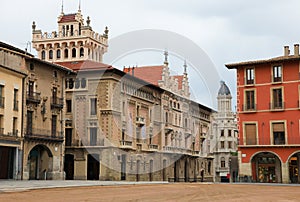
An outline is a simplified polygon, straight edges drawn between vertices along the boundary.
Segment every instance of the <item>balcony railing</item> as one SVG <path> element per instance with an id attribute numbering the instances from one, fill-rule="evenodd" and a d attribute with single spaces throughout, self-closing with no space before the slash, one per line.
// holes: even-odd
<path id="1" fill-rule="evenodd" d="M 140 116 L 137 116 L 136 119 L 136 124 L 141 125 L 145 125 L 145 118 Z"/>
<path id="2" fill-rule="evenodd" d="M 285 103 L 283 102 L 278 102 L 276 103 L 269 103 L 270 109 L 271 110 L 284 110 Z"/>
<path id="3" fill-rule="evenodd" d="M 63 142 L 64 138 L 63 133 L 61 132 L 54 132 L 50 130 L 40 129 L 32 128 L 34 129 L 25 129 L 26 133 L 25 134 L 25 139 L 32 140 L 42 141 L 59 142 Z"/>
<path id="4" fill-rule="evenodd" d="M 149 150 L 158 150 L 158 145 L 154 144 L 149 144 L 148 146 Z"/>
<path id="5" fill-rule="evenodd" d="M 4 97 L 0 97 L 0 108 L 4 108 L 5 97 L 4 99 Z"/>
<path id="6" fill-rule="evenodd" d="M 34 103 L 39 104 L 41 100 L 41 98 L 40 93 L 36 92 L 32 92 L 28 91 L 27 94 L 26 99 L 27 103 Z"/>
<path id="7" fill-rule="evenodd" d="M 132 148 L 132 141 L 120 140 L 120 144 L 121 148 Z"/>
<path id="8" fill-rule="evenodd" d="M 58 109 L 62 109 L 63 107 L 64 102 L 63 98 L 53 97 L 51 97 L 51 109 L 58 108 Z"/>

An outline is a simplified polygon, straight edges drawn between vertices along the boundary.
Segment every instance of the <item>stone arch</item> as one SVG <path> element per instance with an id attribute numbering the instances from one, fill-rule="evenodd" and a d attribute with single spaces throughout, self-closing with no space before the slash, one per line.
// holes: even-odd
<path id="1" fill-rule="evenodd" d="M 253 181 L 265 183 L 278 183 L 282 182 L 282 172 L 281 168 L 282 162 L 281 158 L 274 152 L 270 151 L 260 151 L 262 152 L 257 152 L 251 156 L 251 162 L 250 160 L 252 172 L 252 177 Z M 250 181 L 252 179 L 247 177 L 246 181 Z"/>
<path id="2" fill-rule="evenodd" d="M 289 182 L 292 183 L 300 183 L 300 150 L 292 152 L 289 156 L 287 160 L 289 175 Z"/>

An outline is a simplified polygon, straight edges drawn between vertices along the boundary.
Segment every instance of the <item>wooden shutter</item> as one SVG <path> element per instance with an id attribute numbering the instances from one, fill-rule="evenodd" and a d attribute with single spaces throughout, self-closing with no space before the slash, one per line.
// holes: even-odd
<path id="1" fill-rule="evenodd" d="M 247 145 L 256 145 L 256 124 L 245 124 L 246 142 Z"/>
<path id="2" fill-rule="evenodd" d="M 284 123 L 274 123 L 272 124 L 273 128 L 273 132 L 284 132 L 285 131 L 284 128 Z"/>

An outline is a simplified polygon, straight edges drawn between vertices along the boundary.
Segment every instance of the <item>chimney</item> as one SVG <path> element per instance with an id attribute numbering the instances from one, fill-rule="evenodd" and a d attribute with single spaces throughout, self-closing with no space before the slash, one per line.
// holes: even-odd
<path id="1" fill-rule="evenodd" d="M 294 56 L 299 56 L 299 44 L 294 44 Z"/>
<path id="2" fill-rule="evenodd" d="M 284 46 L 284 56 L 289 56 L 290 53 L 289 46 Z"/>

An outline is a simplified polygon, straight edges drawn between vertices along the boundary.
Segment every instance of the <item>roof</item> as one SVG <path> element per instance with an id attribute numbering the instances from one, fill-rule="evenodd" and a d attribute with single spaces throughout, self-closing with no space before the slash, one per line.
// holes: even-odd
<path id="1" fill-rule="evenodd" d="M 57 22 L 59 23 L 72 22 L 76 22 L 76 17 L 75 19 L 76 15 L 77 14 L 65 14 L 67 15 L 63 15 L 62 18 Z"/>
<path id="2" fill-rule="evenodd" d="M 300 60 L 300 56 L 290 55 L 288 56 L 281 56 L 268 59 L 257 60 L 241 62 L 237 63 L 225 64 L 225 66 L 229 69 L 235 69 L 239 67 L 253 65 L 265 64 L 278 62 L 291 61 L 296 60 Z"/>
<path id="3" fill-rule="evenodd" d="M 123 70 L 124 72 L 139 78 L 148 82 L 154 85 L 158 86 L 158 81 L 162 80 L 162 75 L 164 66 L 162 65 L 160 66 L 152 66 L 134 67 L 124 68 Z"/>
<path id="4" fill-rule="evenodd" d="M 53 67 L 64 71 L 71 72 L 72 72 L 72 69 L 69 68 L 65 66 L 58 64 L 45 61 L 38 58 L 31 57 L 33 58 L 28 58 L 28 60 L 36 61 L 37 62 L 52 66 Z"/>
<path id="5" fill-rule="evenodd" d="M 58 64 L 62 66 L 66 67 L 73 70 L 73 71 L 86 70 L 100 70 L 114 68 L 110 65 L 98 62 L 96 62 L 89 60 L 85 60 L 83 61 L 79 61 L 61 62 L 56 62 L 56 64 Z"/>
<path id="6" fill-rule="evenodd" d="M 182 89 L 183 75 L 178 75 L 174 76 L 171 76 L 174 78 L 178 80 L 178 88 L 179 90 Z"/>
<path id="7" fill-rule="evenodd" d="M 221 85 L 219 90 L 218 93 L 219 97 L 221 95 L 231 95 L 230 91 L 228 87 L 225 83 L 226 82 L 222 81 L 220 83 Z"/>
<path id="8" fill-rule="evenodd" d="M 26 51 L 13 46 L 6 43 L 0 41 L 0 47 L 4 48 L 17 52 L 21 54 L 23 54 L 27 55 L 31 57 L 35 57 L 34 56 Z"/>

